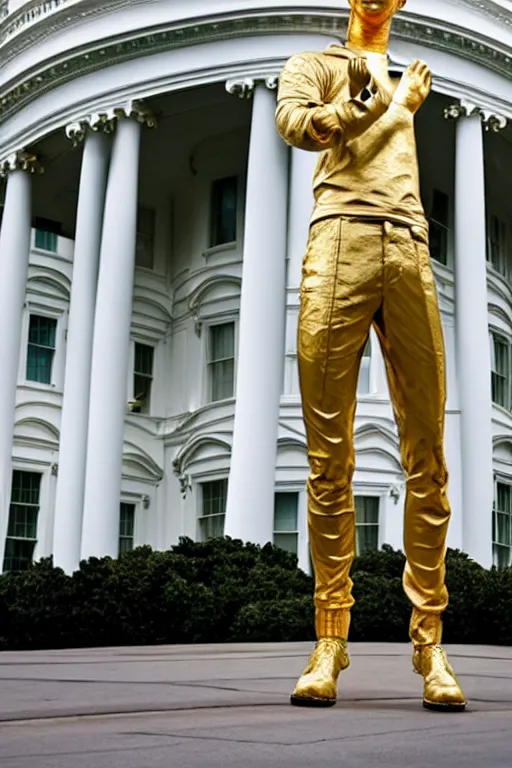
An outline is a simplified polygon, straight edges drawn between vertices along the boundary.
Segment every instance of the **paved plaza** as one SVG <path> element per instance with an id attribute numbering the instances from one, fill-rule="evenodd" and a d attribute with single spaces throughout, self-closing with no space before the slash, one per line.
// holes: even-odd
<path id="1" fill-rule="evenodd" d="M 98 649 L 0 654 L 0 767 L 5 768 L 254 768 L 266 767 L 421 768 L 462 766 L 466 768 L 510 768 L 512 764 L 512 648 L 455 646 L 448 649 L 470 703 L 466 713 L 441 715 L 421 709 L 421 678 L 412 674 L 408 645 L 360 644 L 351 645 L 352 665 L 341 677 L 338 706 L 323 711 L 289 707 L 288 696 L 311 648 L 311 644 L 276 644 Z"/>

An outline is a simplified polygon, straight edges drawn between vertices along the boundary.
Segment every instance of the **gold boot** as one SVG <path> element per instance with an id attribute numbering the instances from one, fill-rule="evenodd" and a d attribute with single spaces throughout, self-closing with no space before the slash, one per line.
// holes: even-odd
<path id="1" fill-rule="evenodd" d="M 308 664 L 298 682 L 290 700 L 293 705 L 298 706 L 325 707 L 332 706 L 336 703 L 337 691 L 337 679 L 340 672 L 348 667 L 350 662 L 346 648 L 346 641 L 337 637 L 326 637 L 319 639 L 311 656 Z"/>
<path id="2" fill-rule="evenodd" d="M 424 680 L 424 689 L 423 706 L 428 709 L 439 711 L 464 711 L 466 704 L 466 700 L 444 650 L 440 644 L 416 646 L 413 657 L 413 667 L 415 672 L 423 676 Z"/>

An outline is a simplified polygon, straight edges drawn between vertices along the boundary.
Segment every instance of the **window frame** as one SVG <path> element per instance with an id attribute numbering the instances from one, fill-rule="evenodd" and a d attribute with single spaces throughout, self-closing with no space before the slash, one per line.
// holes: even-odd
<path id="1" fill-rule="evenodd" d="M 280 487 L 282 488 L 276 488 L 274 492 L 274 505 L 273 528 L 273 544 L 284 551 L 290 552 L 290 550 L 280 547 L 276 542 L 276 536 L 283 535 L 289 536 L 293 534 L 296 538 L 296 550 L 294 553 L 299 559 L 300 553 L 300 491 Z M 283 495 L 292 495 L 296 497 L 296 506 L 295 511 L 296 517 L 295 530 L 276 530 L 276 515 L 277 505 L 276 503 L 277 497 Z"/>
<path id="2" fill-rule="evenodd" d="M 218 317 L 205 323 L 203 327 L 204 341 L 204 365 L 203 367 L 205 380 L 204 387 L 204 401 L 206 405 L 214 405 L 229 402 L 236 398 L 237 371 L 238 359 L 238 333 L 239 327 L 238 318 L 231 314 L 222 317 Z M 234 350 L 233 351 L 233 391 L 230 397 L 214 400 L 213 396 L 212 366 L 223 361 L 221 360 L 214 361 L 210 360 L 211 342 L 211 337 L 212 329 L 219 326 L 231 324 L 234 326 L 233 339 Z M 223 360 L 227 360 L 232 358 L 224 358 Z"/>
<path id="3" fill-rule="evenodd" d="M 23 378 L 24 382 L 29 386 L 33 386 L 45 388 L 54 388 L 56 384 L 55 370 L 56 366 L 60 327 L 59 326 L 59 317 L 50 312 L 36 310 L 29 307 L 27 313 L 26 343 L 24 345 Z M 49 382 L 44 382 L 28 378 L 29 347 L 35 347 L 49 350 L 53 348 L 42 345 L 37 345 L 30 342 L 30 326 L 32 317 L 39 318 L 55 322 L 55 339 L 51 361 Z"/>
<path id="4" fill-rule="evenodd" d="M 512 479 L 508 482 L 502 478 L 494 476 L 494 496 L 492 510 L 492 552 L 493 564 L 498 568 L 502 568 L 510 566 L 512 562 Z M 505 544 L 497 541 L 499 528 L 498 523 L 499 515 L 506 515 L 508 518 L 509 544 Z M 499 497 L 498 488 L 500 485 L 508 489 L 509 499 L 509 510 L 498 510 L 498 498 Z M 498 547 L 508 550 L 508 554 L 507 565 L 498 564 L 499 558 L 497 554 Z"/>
<path id="5" fill-rule="evenodd" d="M 432 187 L 431 192 L 431 212 L 428 217 L 429 231 L 429 253 L 431 258 L 434 263 L 446 267 L 450 267 L 450 244 L 452 227 L 451 218 L 451 206 L 452 202 L 450 194 L 437 187 Z M 439 228 L 444 234 L 445 242 L 445 261 L 441 261 L 437 259 L 432 255 L 432 251 L 430 246 L 431 240 L 430 233 L 432 225 Z M 447 204 L 447 222 L 444 223 L 432 215 L 434 205 L 436 192 L 442 195 L 446 198 Z"/>
<path id="6" fill-rule="evenodd" d="M 7 546 L 9 541 L 31 542 L 32 548 L 28 568 L 35 560 L 35 554 L 40 538 L 41 514 L 42 500 L 44 485 L 44 473 L 41 469 L 36 471 L 32 468 L 20 468 L 13 465 L 11 475 L 11 487 L 6 534 L 4 544 L 4 557 L 2 563 L 2 572 L 18 572 L 27 569 L 14 569 L 14 571 L 9 571 L 5 568 L 7 556 Z M 12 507 L 14 506 L 27 508 L 36 507 L 35 516 L 35 537 L 9 535 Z M 38 499 L 36 503 L 31 503 L 13 502 L 14 479 L 16 473 L 28 475 L 34 475 L 39 477 Z"/>
<path id="7" fill-rule="evenodd" d="M 201 521 L 221 518 L 223 519 L 222 530 L 223 530 L 222 537 L 224 536 L 226 511 L 228 494 L 229 478 L 229 474 L 224 474 L 220 476 L 209 477 L 198 480 L 196 486 L 199 490 L 198 497 L 198 503 L 196 519 L 196 541 L 201 542 L 206 542 L 211 537 L 203 536 Z M 204 514 L 205 505 L 204 490 L 204 485 L 210 485 L 217 483 L 222 483 L 225 495 L 224 500 L 224 511 L 219 513 Z"/>
<path id="8" fill-rule="evenodd" d="M 138 504 L 132 499 L 131 501 L 122 497 L 119 506 L 119 524 L 118 547 L 118 557 L 125 553 L 133 550 L 136 546 L 135 540 L 136 536 L 136 527 Z M 128 536 L 121 533 L 122 506 L 131 507 L 133 510 L 133 528 L 132 535 Z M 122 551 L 121 546 L 121 541 L 129 540 L 131 539 L 132 546 L 129 548 Z"/>
<path id="9" fill-rule="evenodd" d="M 209 217 L 208 240 L 207 251 L 232 247 L 238 243 L 240 226 L 239 223 L 240 201 L 240 187 L 241 187 L 239 174 L 234 173 L 211 178 L 209 182 Z M 215 206 L 215 185 L 234 180 L 235 184 L 235 192 L 234 231 L 234 239 L 218 242 L 215 236 L 217 224 Z"/>
<path id="10" fill-rule="evenodd" d="M 156 343 L 150 343 L 146 340 L 140 341 L 137 339 L 133 339 L 132 352 L 132 364 L 131 368 L 132 372 L 131 381 L 132 403 L 131 412 L 138 415 L 151 416 L 153 400 L 155 377 L 155 363 L 157 347 Z M 148 348 L 152 350 L 152 358 L 151 375 L 144 374 L 140 372 L 136 371 L 136 349 L 137 345 Z M 135 405 L 137 401 L 137 393 L 135 390 L 135 380 L 136 376 L 144 377 L 150 380 L 148 404 L 147 405 L 147 410 L 144 410 L 144 403 L 141 408 Z M 145 401 L 139 401 L 142 403 Z"/>
<path id="11" fill-rule="evenodd" d="M 354 509 L 355 541 L 354 545 L 355 557 L 365 553 L 363 553 L 358 551 L 358 545 L 357 530 L 365 527 L 377 528 L 377 545 L 376 550 L 378 551 L 382 545 L 382 535 L 383 509 L 382 496 L 379 494 L 369 492 L 367 489 L 363 488 L 358 491 L 354 490 Z M 357 523 L 356 499 L 359 498 L 376 500 L 377 506 L 377 523 Z"/>
<path id="12" fill-rule="evenodd" d="M 504 332 L 491 326 L 489 329 L 490 353 L 491 395 L 493 406 L 503 409 L 509 413 L 512 409 L 512 348 L 511 341 Z M 505 375 L 496 370 L 496 343 L 502 344 L 506 349 L 507 371 Z M 500 376 L 505 380 L 505 391 L 506 405 L 501 404 L 494 399 L 495 387 L 494 378 Z"/>
<path id="13" fill-rule="evenodd" d="M 510 264 L 511 246 L 511 228 L 509 218 L 501 215 L 491 208 L 486 218 L 486 265 L 491 268 L 494 273 L 507 280 L 512 276 L 512 265 Z M 494 241 L 492 237 L 494 219 L 498 224 L 498 226 L 504 236 L 503 243 L 497 242 L 499 252 L 497 260 L 492 259 L 492 254 Z"/>
<path id="14" fill-rule="evenodd" d="M 154 272 L 155 268 L 156 254 L 155 250 L 157 226 L 157 217 L 158 213 L 157 208 L 145 205 L 137 205 L 137 212 L 136 239 L 136 256 L 135 267 L 149 272 Z M 141 238 L 146 238 L 147 233 L 142 231 L 139 225 L 140 225 L 141 213 L 144 211 L 150 211 L 152 215 L 151 249 L 151 266 L 140 264 L 137 260 L 138 247 Z"/>

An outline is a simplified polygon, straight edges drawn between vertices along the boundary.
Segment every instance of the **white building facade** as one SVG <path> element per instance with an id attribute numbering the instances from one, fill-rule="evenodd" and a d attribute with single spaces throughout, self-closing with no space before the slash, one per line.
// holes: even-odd
<path id="1" fill-rule="evenodd" d="M 297 553 L 301 567 L 309 571 L 305 482 L 308 469 L 297 372 L 296 339 L 301 269 L 312 205 L 311 181 L 316 155 L 285 147 L 274 128 L 276 88 L 284 61 L 295 52 L 324 48 L 345 36 L 349 6 L 339 0 L 324 0 L 321 7 L 309 0 L 78 0 L 4 0 L 0 4 L 0 156 L 2 216 L 0 239 L 0 552 L 4 571 L 24 568 L 33 560 L 53 555 L 55 563 L 71 573 L 84 557 L 112 555 L 145 543 L 164 550 L 184 535 L 195 539 L 224 534 L 262 544 L 270 541 Z M 433 92 L 416 120 L 422 195 L 430 225 L 431 249 L 445 336 L 448 376 L 446 447 L 453 514 L 448 544 L 464 550 L 484 566 L 509 564 L 512 552 L 512 7 L 508 0 L 410 0 L 394 22 L 390 51 L 393 68 L 401 71 L 414 57 L 426 60 L 433 71 Z M 382 357 L 372 336 L 362 364 L 355 431 L 358 550 L 390 544 L 401 549 L 405 485 Z"/>

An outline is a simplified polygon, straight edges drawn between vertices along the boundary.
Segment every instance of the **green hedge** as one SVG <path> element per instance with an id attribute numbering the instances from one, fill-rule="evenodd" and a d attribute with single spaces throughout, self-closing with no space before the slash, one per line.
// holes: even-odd
<path id="1" fill-rule="evenodd" d="M 197 543 L 184 538 L 168 552 L 154 552 L 148 547 L 139 548 L 115 560 L 108 558 L 85 561 L 73 576 L 67 576 L 45 559 L 23 573 L 0 575 L 0 649 L 34 649 L 175 643 L 313 640 L 314 632 L 312 597 L 313 580 L 297 568 L 297 558 L 270 545 L 262 548 L 226 538 Z M 447 577 L 451 603 L 445 615 L 445 642 L 512 644 L 512 569 L 485 571 L 460 552 L 450 551 L 447 560 Z M 403 554 L 385 546 L 382 551 L 368 553 L 356 559 L 352 571 L 356 601 L 352 620 L 351 641 L 406 641 L 410 610 L 402 589 Z"/>

